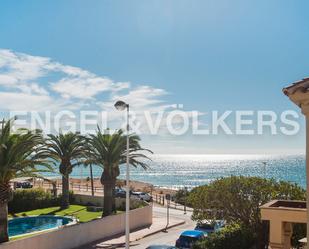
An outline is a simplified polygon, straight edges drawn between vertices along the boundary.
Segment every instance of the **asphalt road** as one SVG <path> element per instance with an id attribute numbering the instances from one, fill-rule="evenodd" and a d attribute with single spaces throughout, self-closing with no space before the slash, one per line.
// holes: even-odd
<path id="1" fill-rule="evenodd" d="M 188 211 L 185 215 L 183 211 L 170 209 L 170 216 L 184 220 L 185 220 L 185 224 L 170 229 L 166 232 L 162 232 L 150 236 L 135 242 L 132 242 L 130 248 L 135 249 L 144 249 L 148 247 L 150 245 L 175 245 L 175 243 L 180 234 L 185 230 L 195 229 L 194 228 L 196 223 L 191 220 L 191 217 L 192 213 Z M 161 216 L 166 214 L 166 208 L 159 207 L 155 206 L 153 210 L 155 215 L 156 214 L 157 214 Z"/>

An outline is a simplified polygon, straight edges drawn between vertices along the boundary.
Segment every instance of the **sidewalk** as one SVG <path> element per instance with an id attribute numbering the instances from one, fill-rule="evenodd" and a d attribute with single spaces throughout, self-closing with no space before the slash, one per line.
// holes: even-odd
<path id="1" fill-rule="evenodd" d="M 131 247 L 134 243 L 134 242 L 146 237 L 162 231 L 165 230 L 166 226 L 166 218 L 153 216 L 153 223 L 151 227 L 132 232 L 130 234 L 130 241 Z M 124 236 L 119 236 L 106 241 L 98 241 L 92 244 L 87 245 L 82 247 L 77 248 L 79 249 L 100 249 L 104 248 L 111 249 L 121 248 L 125 248 L 125 236 L 123 235 Z M 184 224 L 186 222 L 183 220 L 174 218 L 170 218 L 170 220 L 168 228 L 171 228 L 180 225 Z"/>

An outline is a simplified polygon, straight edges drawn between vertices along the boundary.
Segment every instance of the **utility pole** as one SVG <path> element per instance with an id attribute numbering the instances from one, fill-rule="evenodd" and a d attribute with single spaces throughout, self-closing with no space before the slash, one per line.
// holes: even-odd
<path id="1" fill-rule="evenodd" d="M 129 156 L 130 152 L 129 137 L 129 129 L 130 131 L 129 122 L 129 116 L 130 118 L 129 111 L 129 104 L 126 103 L 122 101 L 117 101 L 114 106 L 117 110 L 122 111 L 126 110 L 127 114 L 126 123 L 127 121 L 126 128 L 126 203 L 125 224 L 125 249 L 129 249 L 130 247 L 130 224 L 129 226 L 130 216 L 130 160 Z"/>
<path id="2" fill-rule="evenodd" d="M 166 232 L 169 225 L 169 215 L 170 217 L 169 213 L 170 205 L 170 201 L 171 197 L 170 194 L 166 194 L 166 197 L 165 195 L 167 202 L 167 222 L 165 230 Z"/>
<path id="3" fill-rule="evenodd" d="M 184 190 L 184 214 L 188 214 L 187 213 L 186 211 L 188 210 L 186 210 L 187 200 L 187 190 L 188 192 L 187 187 L 185 187 Z"/>
<path id="4" fill-rule="evenodd" d="M 263 168 L 264 178 L 266 178 L 266 170 L 267 162 L 265 161 L 261 162 L 263 163 Z"/>

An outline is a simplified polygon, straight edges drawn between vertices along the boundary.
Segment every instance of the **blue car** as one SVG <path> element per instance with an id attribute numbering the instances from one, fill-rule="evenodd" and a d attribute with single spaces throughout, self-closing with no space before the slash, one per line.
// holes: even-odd
<path id="1" fill-rule="evenodd" d="M 194 230 L 187 230 L 182 233 L 176 242 L 176 246 L 177 248 L 186 249 L 191 249 L 195 243 L 204 238 L 205 238 L 204 234 L 202 231 Z"/>

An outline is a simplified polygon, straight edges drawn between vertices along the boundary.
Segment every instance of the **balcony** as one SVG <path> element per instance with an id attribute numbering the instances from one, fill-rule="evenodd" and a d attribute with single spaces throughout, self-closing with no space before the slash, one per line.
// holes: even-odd
<path id="1" fill-rule="evenodd" d="M 307 223 L 307 213 L 306 202 L 301 201 L 274 200 L 260 207 L 262 220 L 269 221 L 270 225 L 270 241 L 269 245 L 271 249 L 290 249 L 291 245 L 290 243 L 293 230 L 292 225 L 294 223 Z"/>

